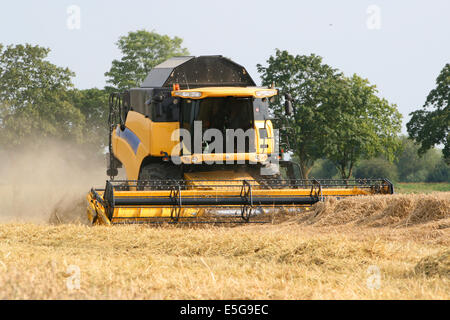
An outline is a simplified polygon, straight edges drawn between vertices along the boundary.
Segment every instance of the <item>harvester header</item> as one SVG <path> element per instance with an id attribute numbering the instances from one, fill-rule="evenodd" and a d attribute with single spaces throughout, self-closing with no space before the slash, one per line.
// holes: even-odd
<path id="1" fill-rule="evenodd" d="M 376 193 L 391 194 L 394 186 L 387 180 L 383 179 L 361 180 L 354 180 L 348 181 L 344 184 L 341 180 L 280 180 L 272 181 L 266 180 L 264 185 L 254 180 L 229 180 L 220 180 L 147 181 L 144 191 L 130 191 L 130 187 L 135 190 L 139 190 L 139 182 L 121 181 L 108 181 L 105 189 L 98 190 L 92 189 L 88 197 L 91 201 L 88 211 L 89 219 L 95 223 L 106 224 L 143 223 L 262 223 L 271 222 L 280 210 L 285 211 L 307 207 L 323 200 L 327 197 L 341 197 L 370 195 Z M 124 190 L 124 183 L 129 186 Z"/>

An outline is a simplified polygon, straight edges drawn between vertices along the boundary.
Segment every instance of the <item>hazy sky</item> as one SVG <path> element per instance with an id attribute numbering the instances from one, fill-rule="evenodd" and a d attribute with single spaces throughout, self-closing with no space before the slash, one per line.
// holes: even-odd
<path id="1" fill-rule="evenodd" d="M 49 47 L 52 51 L 49 58 L 55 64 L 68 67 L 77 74 L 73 81 L 78 88 L 104 87 L 105 83 L 104 73 L 109 70 L 112 60 L 121 56 L 115 44 L 120 36 L 139 29 L 153 30 L 159 33 L 181 37 L 192 55 L 219 54 L 226 56 L 245 66 L 258 84 L 260 80 L 256 70 L 256 63 L 264 63 L 276 48 L 288 50 L 292 54 L 317 54 L 323 57 L 325 62 L 349 75 L 355 73 L 368 79 L 379 88 L 380 95 L 397 104 L 404 117 L 403 128 L 408 118 L 407 114 L 423 105 L 428 93 L 435 85 L 435 80 L 445 63 L 450 62 L 450 0 L 408 1 L 368 1 L 362 0 L 322 1 L 211 1 L 140 1 L 136 0 L 118 1 L 47 0 L 31 1 L 2 1 L 0 12 L 0 43 L 5 44 L 31 43 Z M 80 8 L 80 23 L 78 28 L 75 20 L 67 11 L 72 4 Z"/>

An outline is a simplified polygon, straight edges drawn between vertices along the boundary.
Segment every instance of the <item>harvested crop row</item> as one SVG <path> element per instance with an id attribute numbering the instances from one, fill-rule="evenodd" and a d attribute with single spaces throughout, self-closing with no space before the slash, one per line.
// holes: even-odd
<path id="1" fill-rule="evenodd" d="M 331 198 L 324 202 L 317 203 L 312 209 L 310 213 L 300 218 L 300 222 L 308 225 L 321 226 L 333 226 L 349 224 L 357 226 L 376 227 L 403 227 L 437 221 L 444 222 L 450 217 L 450 193 L 434 193 L 429 195 L 421 194 L 411 195 L 373 196 L 357 197 L 338 200 L 335 198 Z M 445 226 L 445 222 L 441 225 Z"/>

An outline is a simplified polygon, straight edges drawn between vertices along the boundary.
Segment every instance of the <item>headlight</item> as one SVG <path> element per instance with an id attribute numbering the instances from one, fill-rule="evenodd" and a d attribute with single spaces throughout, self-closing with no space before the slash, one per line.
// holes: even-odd
<path id="1" fill-rule="evenodd" d="M 273 96 L 277 94 L 277 90 L 260 90 L 255 92 L 256 97 L 260 98 L 265 97 L 269 97 Z"/>
<path id="2" fill-rule="evenodd" d="M 202 93 L 200 92 L 188 92 L 178 91 L 173 94 L 180 97 L 191 98 L 198 98 L 202 96 Z"/>

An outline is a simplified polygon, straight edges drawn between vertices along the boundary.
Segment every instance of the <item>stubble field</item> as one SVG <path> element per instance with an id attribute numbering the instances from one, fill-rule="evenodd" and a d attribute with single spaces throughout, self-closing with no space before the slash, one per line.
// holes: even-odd
<path id="1" fill-rule="evenodd" d="M 408 195 L 378 196 L 330 201 L 318 204 L 310 210 L 286 217 L 278 224 L 229 227 L 179 227 L 173 226 L 157 227 L 137 226 L 91 227 L 77 223 L 65 223 L 60 225 L 8 222 L 0 225 L 0 299 L 276 299 L 450 299 L 450 252 L 449 248 L 450 206 L 450 193 L 434 193 L 426 195 Z"/>

